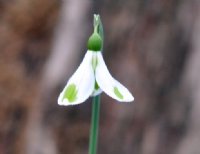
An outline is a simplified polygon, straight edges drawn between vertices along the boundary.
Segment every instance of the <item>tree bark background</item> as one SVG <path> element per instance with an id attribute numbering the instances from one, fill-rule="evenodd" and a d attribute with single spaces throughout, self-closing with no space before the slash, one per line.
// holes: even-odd
<path id="1" fill-rule="evenodd" d="M 109 69 L 114 76 L 131 90 L 136 99 L 133 103 L 118 103 L 104 94 L 102 95 L 100 128 L 98 153 L 109 154 L 191 154 L 200 153 L 199 147 L 200 143 L 199 118 L 200 104 L 199 55 L 200 49 L 199 45 L 200 27 L 200 4 L 198 0 L 155 0 L 151 1 L 141 0 L 113 0 L 91 1 L 68 0 L 64 1 L 48 0 L 14 0 L 10 1 L 0 0 L 0 7 L 0 114 L 0 153 L 5 154 L 72 154 L 87 153 L 89 135 L 91 99 L 80 105 L 71 107 L 62 107 L 57 105 L 57 97 L 67 80 L 79 64 L 86 50 L 86 42 L 92 30 L 92 13 L 100 13 L 104 25 L 105 35 L 104 57 Z"/>

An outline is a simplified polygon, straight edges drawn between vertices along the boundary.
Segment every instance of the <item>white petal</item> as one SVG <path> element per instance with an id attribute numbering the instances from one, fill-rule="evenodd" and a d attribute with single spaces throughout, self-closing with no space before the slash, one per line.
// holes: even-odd
<path id="1" fill-rule="evenodd" d="M 94 88 L 95 80 L 94 74 L 94 70 L 92 66 L 92 58 L 94 53 L 91 51 L 87 51 L 87 52 L 82 62 L 76 71 L 69 80 L 67 84 L 63 90 L 60 94 L 58 98 L 58 104 L 61 105 L 72 105 L 79 104 L 85 101 L 92 93 Z"/>
<path id="2" fill-rule="evenodd" d="M 103 59 L 102 53 L 100 52 L 96 52 L 98 61 L 95 72 L 96 80 L 100 88 L 107 94 L 111 97 L 119 101 L 124 102 L 130 102 L 134 100 L 134 98 L 131 93 L 130 93 L 126 87 L 125 87 L 111 76 Z"/>

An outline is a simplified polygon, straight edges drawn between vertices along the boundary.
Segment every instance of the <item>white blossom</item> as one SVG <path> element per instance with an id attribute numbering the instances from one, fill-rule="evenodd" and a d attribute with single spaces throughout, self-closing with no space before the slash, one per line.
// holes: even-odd
<path id="1" fill-rule="evenodd" d="M 82 103 L 91 96 L 94 96 L 99 94 L 103 91 L 108 95 L 114 99 L 121 102 L 130 102 L 134 100 L 134 98 L 127 88 L 122 85 L 122 84 L 112 77 L 108 70 L 103 58 L 102 53 L 103 52 L 98 51 L 94 51 L 88 50 L 86 53 L 84 58 L 82 62 L 76 71 L 71 77 L 67 83 L 63 90 L 60 94 L 58 98 L 58 104 L 61 105 L 73 105 Z"/>

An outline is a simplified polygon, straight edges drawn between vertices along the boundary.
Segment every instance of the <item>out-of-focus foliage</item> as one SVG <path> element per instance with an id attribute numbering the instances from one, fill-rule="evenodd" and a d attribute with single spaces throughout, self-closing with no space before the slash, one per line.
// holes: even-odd
<path id="1" fill-rule="evenodd" d="M 198 145 L 200 137 L 198 115 L 200 109 L 199 105 L 200 80 L 198 79 L 200 64 L 198 57 L 200 50 L 199 44 L 200 28 L 200 2 L 191 0 L 155 0 L 151 1 L 143 0 L 118 0 L 86 1 L 82 2 L 75 0 L 62 1 L 50 0 L 0 0 L 0 128 L 0 154 L 33 154 L 37 153 L 46 154 L 80 154 L 87 153 L 90 119 L 91 100 L 79 106 L 67 107 L 61 107 L 57 105 L 57 96 L 75 67 L 75 62 L 85 53 L 87 38 L 90 34 L 92 25 L 92 18 L 94 13 L 100 13 L 105 32 L 104 55 L 106 63 L 114 76 L 131 90 L 135 97 L 134 103 L 114 103 L 115 101 L 103 94 L 101 106 L 101 118 L 99 139 L 99 153 L 108 154 L 188 154 L 200 153 Z M 70 55 L 64 57 L 57 55 L 59 47 L 69 42 L 67 53 L 81 55 L 77 59 L 73 60 Z M 73 64 L 64 66 L 60 64 L 64 61 L 75 61 Z M 66 69 L 66 73 L 58 73 L 53 71 Z M 68 40 L 59 36 L 66 33 Z M 51 82 L 51 76 L 58 79 Z M 94 7 L 98 11 L 93 13 Z M 75 35 L 76 31 L 82 35 Z M 49 70 L 53 72 L 47 74 Z M 84 27 L 86 23 L 88 27 Z"/>

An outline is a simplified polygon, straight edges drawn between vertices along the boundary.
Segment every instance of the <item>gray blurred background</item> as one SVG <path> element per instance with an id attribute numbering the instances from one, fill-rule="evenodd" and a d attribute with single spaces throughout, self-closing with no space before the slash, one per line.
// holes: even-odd
<path id="1" fill-rule="evenodd" d="M 98 0 L 94 1 L 88 0 L 0 0 L 0 133 L 0 154 L 87 154 L 88 148 L 91 108 L 91 99 L 80 105 L 69 107 L 57 106 L 57 97 L 69 78 L 79 65 L 86 50 L 86 42 L 92 31 L 93 13 L 100 13 L 105 33 L 104 58 L 111 74 L 128 88 L 133 94 L 136 100 L 132 103 L 119 103 L 103 93 L 101 101 L 101 114 L 99 138 L 98 154 L 200 154 L 200 49 L 200 0 Z"/>

